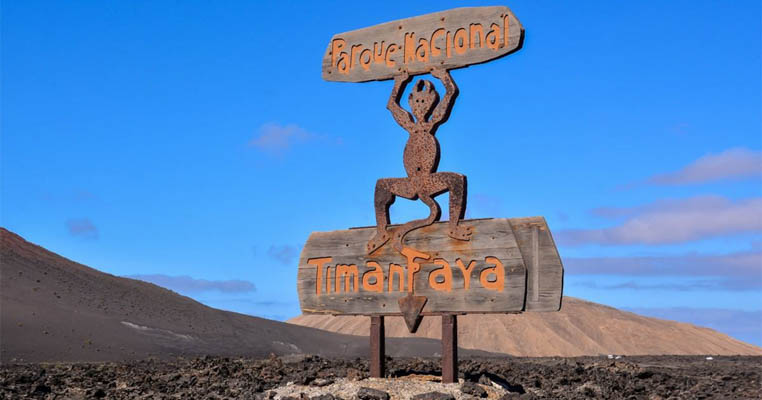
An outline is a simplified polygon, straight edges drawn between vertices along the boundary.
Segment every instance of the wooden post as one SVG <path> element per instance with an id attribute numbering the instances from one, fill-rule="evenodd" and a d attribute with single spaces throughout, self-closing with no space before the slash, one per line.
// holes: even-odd
<path id="1" fill-rule="evenodd" d="M 370 377 L 383 378 L 385 374 L 385 340 L 384 317 L 381 315 L 371 316 L 370 333 Z"/>
<path id="2" fill-rule="evenodd" d="M 455 314 L 444 314 L 442 317 L 442 358 L 441 362 L 442 366 L 442 383 L 456 383 L 458 380 L 458 367 L 457 344 L 457 319 Z"/>

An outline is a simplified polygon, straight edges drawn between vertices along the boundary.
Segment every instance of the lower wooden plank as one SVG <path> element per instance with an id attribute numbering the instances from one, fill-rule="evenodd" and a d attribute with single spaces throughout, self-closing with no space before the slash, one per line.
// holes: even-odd
<path id="1" fill-rule="evenodd" d="M 410 293 L 428 298 L 423 311 L 424 315 L 447 313 L 471 313 L 520 312 L 527 309 L 528 293 L 527 279 L 531 274 L 527 262 L 527 251 L 518 239 L 510 219 L 489 219 L 485 220 L 469 220 L 461 222 L 475 230 L 471 241 L 459 241 L 447 237 L 447 223 L 439 223 L 411 232 L 406 239 L 405 255 L 399 253 L 388 244 L 370 255 L 365 254 L 365 245 L 375 232 L 375 227 L 328 232 L 314 232 L 308 240 L 300 256 L 297 287 L 303 312 L 358 315 L 396 315 L 400 313 L 398 299 Z M 562 287 L 553 283 L 558 280 L 554 278 L 545 283 L 541 279 L 539 287 L 543 290 L 540 303 L 545 304 L 549 295 L 560 302 Z M 541 254 L 548 253 L 546 239 L 539 239 L 537 245 Z M 548 259 L 549 264 L 560 267 L 560 259 L 556 261 Z M 522 235 L 525 225 L 518 224 Z M 538 258 L 541 264 L 546 261 L 543 256 Z"/>

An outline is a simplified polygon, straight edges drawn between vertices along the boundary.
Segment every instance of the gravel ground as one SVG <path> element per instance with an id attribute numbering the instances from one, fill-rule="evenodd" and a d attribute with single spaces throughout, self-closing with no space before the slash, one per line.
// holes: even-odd
<path id="1" fill-rule="evenodd" d="M 328 385 L 324 386 L 288 384 L 274 389 L 276 399 L 282 399 L 289 396 L 299 398 L 303 395 L 312 398 L 329 393 L 337 398 L 348 399 L 356 399 L 361 388 L 369 388 L 379 390 L 388 393 L 391 400 L 402 399 L 409 399 L 416 395 L 434 392 L 450 394 L 457 400 L 470 399 L 474 397 L 465 393 L 460 389 L 465 381 L 461 379 L 461 383 L 442 384 L 440 377 L 431 375 L 414 375 L 401 377 L 380 379 L 376 378 L 370 378 L 357 381 L 345 378 L 338 378 Z M 498 399 L 509 392 L 502 388 L 489 385 L 477 384 L 485 391 L 487 399 Z"/>
<path id="2" fill-rule="evenodd" d="M 146 399 L 203 398 L 208 399 L 315 398 L 322 395 L 321 400 L 336 398 L 355 399 L 363 387 L 382 390 L 395 399 L 408 399 L 416 394 L 435 391 L 451 395 L 458 399 L 484 398 L 523 399 L 545 398 L 562 399 L 604 398 L 609 399 L 762 399 L 762 357 L 741 357 L 715 356 L 710 360 L 703 356 L 646 356 L 611 359 L 607 357 L 553 358 L 482 358 L 461 360 L 459 366 L 461 383 L 445 385 L 438 382 L 439 363 L 437 359 L 396 358 L 387 360 L 387 379 L 368 379 L 368 364 L 366 360 L 336 360 L 310 356 L 272 357 L 265 359 L 238 359 L 207 357 L 193 359 L 153 360 L 119 363 L 7 364 L 0 366 L 0 398 L 79 399 L 103 398 L 112 399 Z"/>

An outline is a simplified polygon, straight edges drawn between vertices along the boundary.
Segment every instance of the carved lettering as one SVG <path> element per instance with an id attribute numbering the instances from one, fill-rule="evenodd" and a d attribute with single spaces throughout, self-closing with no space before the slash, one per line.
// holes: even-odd
<path id="1" fill-rule="evenodd" d="M 402 254 L 407 258 L 408 278 L 408 291 L 413 293 L 414 289 L 414 276 L 420 269 L 420 265 L 416 260 L 427 260 L 431 257 L 428 254 L 420 252 L 408 247 L 403 247 Z"/>
<path id="2" fill-rule="evenodd" d="M 440 265 L 442 267 L 432 271 L 429 275 L 429 286 L 435 290 L 441 291 L 445 291 L 450 292 L 452 289 L 452 271 L 450 265 L 446 260 L 439 258 L 433 260 L 434 264 Z M 443 278 L 443 282 L 437 282 L 439 277 Z"/>
<path id="3" fill-rule="evenodd" d="M 373 47 L 373 62 L 376 64 L 383 64 L 385 61 L 384 41 L 383 40 L 379 46 L 379 42 L 374 42 Z"/>
<path id="4" fill-rule="evenodd" d="M 454 36 L 453 43 L 455 50 L 456 54 L 461 55 L 465 54 L 467 50 L 468 44 L 468 34 L 465 28 L 461 28 L 456 31 Z"/>
<path id="5" fill-rule="evenodd" d="M 405 69 L 410 75 L 425 74 L 438 67 L 453 69 L 484 62 L 500 57 L 520 48 L 522 40 L 511 40 L 510 34 L 518 35 L 524 30 L 508 8 L 500 6 L 450 10 L 442 12 L 433 19 L 431 15 L 412 18 L 398 23 L 393 22 L 336 35 L 331 40 L 323 59 L 323 78 L 330 81 L 359 82 L 390 79 Z"/>
<path id="6" fill-rule="evenodd" d="M 446 36 L 446 57 L 449 58 L 451 57 L 452 53 L 452 49 L 451 32 L 449 31 L 447 31 Z"/>
<path id="7" fill-rule="evenodd" d="M 335 282 L 331 279 L 331 270 L 330 266 L 326 269 L 325 282 L 326 294 L 329 294 L 331 291 L 331 284 Z"/>
<path id="8" fill-rule="evenodd" d="M 362 282 L 363 286 L 363 290 L 373 292 L 383 292 L 383 288 L 384 278 L 383 270 L 377 262 L 373 261 L 367 261 L 365 265 L 375 268 L 371 271 L 366 272 L 363 276 Z M 375 278 L 375 283 L 371 283 L 370 280 L 371 278 Z"/>
<path id="9" fill-rule="evenodd" d="M 418 61 L 425 63 L 429 61 L 429 42 L 423 38 L 419 38 L 419 45 L 416 51 L 416 57 Z"/>
<path id="10" fill-rule="evenodd" d="M 397 51 L 399 48 L 399 46 L 393 43 L 391 44 L 390 44 L 385 53 L 385 62 L 386 66 L 390 68 L 394 68 L 396 64 L 396 63 L 392 58 L 393 53 Z"/>
<path id="11" fill-rule="evenodd" d="M 470 47 L 471 49 L 475 48 L 476 44 L 476 39 L 478 39 L 480 48 L 484 46 L 484 38 L 483 25 L 476 23 L 478 24 L 470 24 Z"/>
<path id="12" fill-rule="evenodd" d="M 487 47 L 495 51 L 499 50 L 500 44 L 500 27 L 496 24 L 492 24 L 491 29 L 488 33 L 485 39 Z"/>
<path id="13" fill-rule="evenodd" d="M 470 261 L 468 267 L 465 266 L 462 260 L 460 258 L 456 259 L 456 263 L 462 272 L 464 279 L 464 289 L 470 289 L 470 282 L 471 274 L 476 264 L 475 260 Z"/>
<path id="14" fill-rule="evenodd" d="M 404 291 L 404 271 L 403 267 L 395 263 L 391 263 L 389 267 L 388 288 L 388 293 L 393 291 L 394 278 L 394 274 L 396 273 L 399 281 L 398 288 L 400 292 Z"/>
<path id="15" fill-rule="evenodd" d="M 342 39 L 334 39 L 332 42 L 331 59 L 332 65 L 335 66 L 337 65 L 337 58 L 345 47 L 346 43 L 346 41 Z"/>
<path id="16" fill-rule="evenodd" d="M 485 261 L 489 264 L 495 265 L 492 267 L 484 268 L 480 274 L 480 282 L 482 286 L 487 289 L 499 291 L 503 291 L 504 287 L 504 279 L 505 271 L 502 263 L 497 257 L 486 257 Z M 492 274 L 496 275 L 496 278 L 494 282 L 490 282 L 487 277 Z"/>
<path id="17" fill-rule="evenodd" d="M 508 14 L 503 17 L 504 39 L 503 47 L 508 47 L 509 43 L 510 23 L 510 19 Z"/>
<path id="18" fill-rule="evenodd" d="M 355 60 L 359 58 L 358 54 L 363 46 L 360 44 L 356 45 L 352 45 L 351 47 L 350 58 L 350 65 L 349 69 L 352 70 L 355 66 Z"/>
<path id="19" fill-rule="evenodd" d="M 349 292 L 350 277 L 353 277 L 353 291 L 358 292 L 359 288 L 358 281 L 359 277 L 359 273 L 357 265 L 353 264 L 338 264 L 336 267 L 336 283 L 335 285 L 337 294 L 339 292 L 340 284 L 343 276 L 344 280 L 344 292 Z"/>
<path id="20" fill-rule="evenodd" d="M 370 67 L 370 65 L 373 60 L 372 54 L 370 49 L 363 49 L 360 53 L 359 57 L 359 61 L 362 68 L 367 71 Z"/>
<path id="21" fill-rule="evenodd" d="M 321 294 L 322 277 L 323 273 L 323 267 L 326 263 L 330 263 L 332 261 L 332 257 L 324 257 L 320 258 L 313 258 L 307 260 L 307 264 L 317 266 L 316 285 L 316 294 L 319 295 Z"/>
<path id="22" fill-rule="evenodd" d="M 349 74 L 349 68 L 348 55 L 346 51 L 342 51 L 346 46 L 346 41 L 342 39 L 335 39 L 332 43 L 332 65 L 335 65 L 339 72 L 343 74 Z"/>
<path id="23" fill-rule="evenodd" d="M 404 42 L 404 63 L 407 64 L 410 62 L 415 61 L 415 50 L 416 48 L 414 32 L 405 33 Z"/>
<path id="24" fill-rule="evenodd" d="M 385 292 L 402 291 L 415 292 L 415 275 L 420 272 L 423 261 L 428 261 L 440 267 L 431 270 L 425 281 L 432 290 L 452 292 L 453 275 L 450 262 L 442 258 L 432 258 L 430 254 L 424 253 L 408 247 L 403 247 L 402 254 L 405 258 L 406 265 L 389 263 L 388 275 L 377 261 L 367 260 L 365 264 L 365 270 L 361 271 L 356 264 L 337 264 L 331 267 L 332 257 L 309 258 L 307 264 L 316 268 L 315 293 L 319 295 L 334 293 Z M 479 281 L 482 287 L 490 290 L 503 291 L 505 287 L 505 268 L 503 262 L 496 257 L 487 256 L 483 259 L 488 266 L 479 271 Z M 473 273 L 477 265 L 477 260 L 469 260 L 467 265 L 461 258 L 456 258 L 455 262 L 461 271 L 463 278 L 463 290 L 469 290 Z M 387 283 L 385 288 L 385 279 Z"/>

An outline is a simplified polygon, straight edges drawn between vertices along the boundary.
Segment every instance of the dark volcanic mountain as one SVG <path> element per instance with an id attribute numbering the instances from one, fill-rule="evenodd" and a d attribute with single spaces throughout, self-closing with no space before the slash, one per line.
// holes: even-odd
<path id="1" fill-rule="evenodd" d="M 71 261 L 31 243 L 0 227 L 0 362 L 85 361 L 100 361 L 200 355 L 259 357 L 276 354 L 306 353 L 337 357 L 368 357 L 368 338 L 345 335 L 214 309 L 151 283 L 110 275 Z M 430 356 L 441 350 L 440 341 L 426 339 L 388 339 L 386 352 L 390 355 Z"/>

